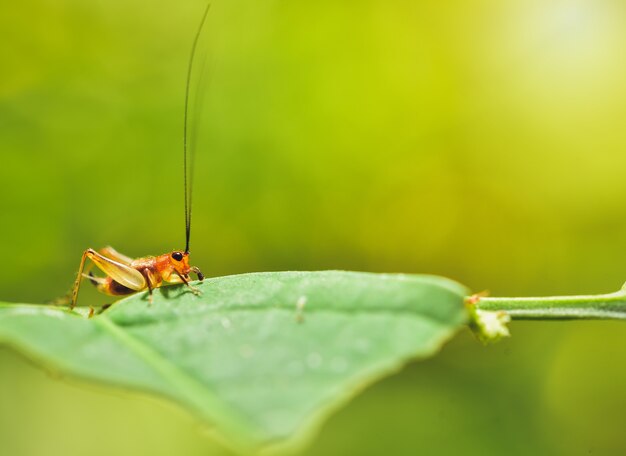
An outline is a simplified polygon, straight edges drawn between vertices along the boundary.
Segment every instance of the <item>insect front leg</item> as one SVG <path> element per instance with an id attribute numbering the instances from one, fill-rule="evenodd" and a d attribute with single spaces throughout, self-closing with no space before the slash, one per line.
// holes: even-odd
<path id="1" fill-rule="evenodd" d="M 199 281 L 203 281 L 205 277 L 198 267 L 192 266 L 191 269 L 191 271 L 195 273 L 197 276 Z"/>
<path id="2" fill-rule="evenodd" d="M 176 274 L 181 281 L 187 286 L 192 293 L 196 295 L 200 295 L 201 293 L 200 289 L 199 289 L 195 287 L 190 284 L 188 279 L 187 279 L 182 275 L 176 271 Z"/>

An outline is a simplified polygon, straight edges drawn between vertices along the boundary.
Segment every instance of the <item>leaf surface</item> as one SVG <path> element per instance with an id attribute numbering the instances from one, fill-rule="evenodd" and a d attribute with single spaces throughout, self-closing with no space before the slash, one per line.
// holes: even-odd
<path id="1" fill-rule="evenodd" d="M 0 342 L 10 344 L 55 372 L 148 392 L 171 399 L 189 409 L 207 423 L 234 448 L 247 451 L 270 445 L 291 446 L 304 442 L 328 414 L 365 386 L 403 366 L 408 360 L 432 355 L 467 320 L 462 300 L 468 293 L 464 287 L 448 279 L 432 276 L 325 271 L 255 273 L 209 279 L 198 285 L 203 294 L 196 296 L 183 286 L 157 289 L 151 307 L 144 292 L 121 300 L 105 312 L 90 319 L 60 308 L 34 305 L 0 304 Z"/>

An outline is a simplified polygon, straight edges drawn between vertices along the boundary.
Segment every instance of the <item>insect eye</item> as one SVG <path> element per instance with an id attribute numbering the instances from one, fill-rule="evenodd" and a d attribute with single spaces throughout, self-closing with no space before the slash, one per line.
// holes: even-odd
<path id="1" fill-rule="evenodd" d="M 177 261 L 181 261 L 183 258 L 183 254 L 180 252 L 173 252 L 171 255 L 172 258 Z"/>

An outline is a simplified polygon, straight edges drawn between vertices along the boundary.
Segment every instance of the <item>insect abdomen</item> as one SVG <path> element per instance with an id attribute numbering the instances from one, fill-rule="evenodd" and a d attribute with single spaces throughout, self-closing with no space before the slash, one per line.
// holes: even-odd
<path id="1" fill-rule="evenodd" d="M 109 295 L 118 296 L 132 294 L 136 292 L 136 290 L 133 290 L 117 282 L 110 277 L 106 277 L 103 282 L 99 283 L 96 285 L 99 290 Z"/>

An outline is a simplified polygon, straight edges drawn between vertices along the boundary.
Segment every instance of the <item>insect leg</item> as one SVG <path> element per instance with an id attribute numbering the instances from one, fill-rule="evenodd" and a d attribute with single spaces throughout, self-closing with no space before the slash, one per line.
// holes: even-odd
<path id="1" fill-rule="evenodd" d="M 191 285 L 188 280 L 176 271 L 177 276 L 181 279 L 184 284 L 188 287 L 193 294 L 197 295 L 201 294 L 201 291 L 197 288 Z"/>
<path id="2" fill-rule="evenodd" d="M 199 281 L 203 281 L 205 277 L 204 276 L 204 275 L 200 270 L 198 267 L 193 266 L 192 268 L 191 266 L 191 271 L 194 272 L 197 276 Z"/>
<path id="3" fill-rule="evenodd" d="M 85 251 L 84 250 L 81 260 L 78 273 L 72 291 L 71 296 L 70 309 L 73 309 L 75 307 L 80 286 L 86 259 L 87 259 L 88 253 L 91 249 L 89 249 Z"/>
<path id="4" fill-rule="evenodd" d="M 125 255 L 120 253 L 110 246 L 103 247 L 97 251 L 102 255 L 120 263 L 127 265 L 129 265 L 132 263 L 133 259 Z"/>
<path id="5" fill-rule="evenodd" d="M 143 275 L 138 271 L 126 265 L 109 258 L 101 254 L 90 248 L 84 251 L 82 256 L 78 274 L 72 292 L 72 298 L 70 308 L 75 307 L 79 289 L 85 266 L 86 259 L 89 258 L 95 265 L 116 282 L 127 288 L 135 291 L 139 291 L 146 288 L 146 281 Z"/>
<path id="6" fill-rule="evenodd" d="M 83 273 L 82 276 L 85 278 L 89 279 L 92 284 L 97 287 L 99 285 L 104 285 L 108 282 L 105 278 L 96 276 L 91 272 L 87 273 Z"/>
<path id="7" fill-rule="evenodd" d="M 129 266 L 102 255 L 88 248 L 88 256 L 96 266 L 118 283 L 132 290 L 140 291 L 146 288 L 146 281 L 141 272 Z"/>
<path id="8" fill-rule="evenodd" d="M 153 301 L 153 287 L 151 281 L 151 271 L 147 268 L 142 271 L 143 276 L 144 276 L 149 293 L 149 305 L 152 305 Z"/>

